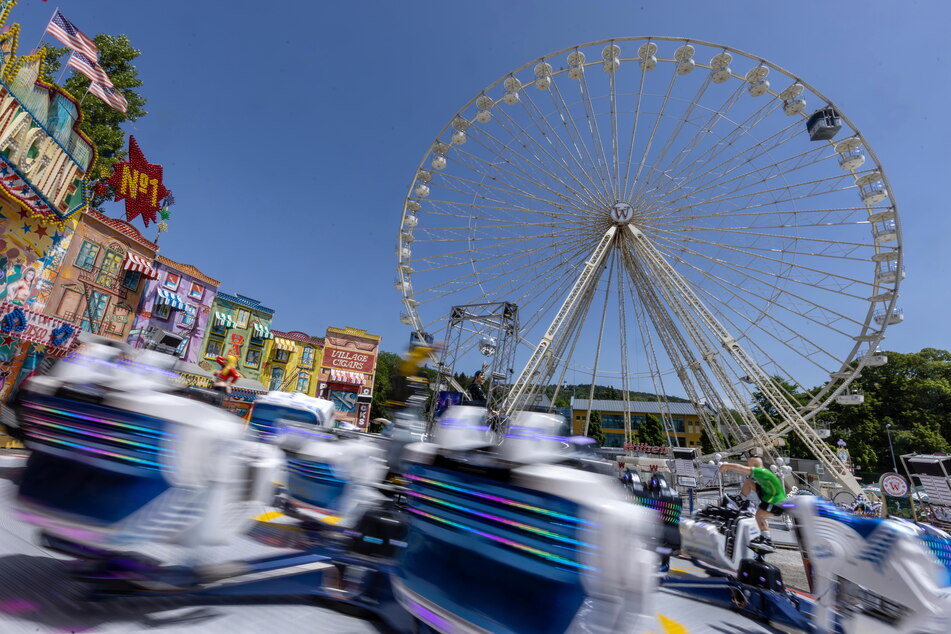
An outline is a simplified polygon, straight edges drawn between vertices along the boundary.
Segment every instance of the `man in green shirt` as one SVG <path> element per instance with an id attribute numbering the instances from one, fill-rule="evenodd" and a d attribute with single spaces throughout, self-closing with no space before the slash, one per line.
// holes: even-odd
<path id="1" fill-rule="evenodd" d="M 750 543 L 764 543 L 772 547 L 767 519 L 770 515 L 779 516 L 783 514 L 783 508 L 781 504 L 786 498 L 785 488 L 781 480 L 769 470 L 764 468 L 761 458 L 751 457 L 746 465 L 730 463 L 725 463 L 720 466 L 721 470 L 737 472 L 750 478 L 756 485 L 761 500 L 754 517 L 762 534 L 756 538 Z"/>

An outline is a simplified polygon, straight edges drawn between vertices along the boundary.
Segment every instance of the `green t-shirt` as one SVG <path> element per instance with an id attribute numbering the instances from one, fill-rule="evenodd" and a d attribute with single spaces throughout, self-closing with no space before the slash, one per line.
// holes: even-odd
<path id="1" fill-rule="evenodd" d="M 770 504 L 778 504 L 783 501 L 786 497 L 784 486 L 778 477 L 769 470 L 762 468 L 752 467 L 752 477 L 760 487 L 761 491 L 761 501 Z"/>

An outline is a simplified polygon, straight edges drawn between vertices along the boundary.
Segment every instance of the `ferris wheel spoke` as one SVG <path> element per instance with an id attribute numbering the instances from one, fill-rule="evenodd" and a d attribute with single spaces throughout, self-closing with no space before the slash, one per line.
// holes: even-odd
<path id="1" fill-rule="evenodd" d="M 460 158 L 459 164 L 477 174 L 482 174 L 489 172 L 496 175 L 494 179 L 501 178 L 502 175 L 507 175 L 522 182 L 520 186 L 509 180 L 502 181 L 512 189 L 518 191 L 529 191 L 523 188 L 526 184 L 531 188 L 538 188 L 550 195 L 554 196 L 561 200 L 561 205 L 568 209 L 574 209 L 579 212 L 584 210 L 580 206 L 577 198 L 544 185 L 542 181 L 537 178 L 531 178 L 511 162 L 511 169 L 504 168 L 481 157 L 461 149 L 457 149 L 454 158 Z M 571 194 L 575 192 L 562 183 Z M 545 175 L 552 180 L 556 180 L 555 176 Z M 580 217 L 581 213 L 571 214 Z M 461 156 L 467 160 L 461 160 Z"/>
<path id="2" fill-rule="evenodd" d="M 577 144 L 571 137 L 570 129 L 565 126 L 569 138 L 575 145 L 576 151 L 572 152 L 556 127 L 552 125 L 548 117 L 544 115 L 535 100 L 527 93 L 526 98 L 521 102 L 524 109 L 541 135 L 548 141 L 553 153 L 552 158 L 558 166 L 564 168 L 567 172 L 583 191 L 589 204 L 596 207 L 606 205 L 607 201 L 604 197 L 604 192 L 598 187 L 597 180 L 584 165 L 580 162 L 578 156 L 582 153 L 577 148 Z M 578 178 L 575 174 L 575 169 L 584 176 L 584 180 Z M 554 78 L 552 87 L 554 89 Z M 536 144 L 540 143 L 535 139 Z"/>
<path id="3" fill-rule="evenodd" d="M 728 178 L 724 178 L 733 171 L 742 167 L 742 163 L 723 170 L 727 163 L 711 167 L 708 171 L 695 177 L 691 175 L 684 177 L 682 183 L 692 182 L 691 189 L 688 193 L 683 185 L 679 186 L 680 197 L 657 199 L 667 206 L 676 206 L 680 201 L 702 195 L 709 191 L 725 188 L 731 184 L 735 186 L 731 193 L 754 187 L 774 178 L 786 180 L 796 171 L 813 168 L 820 163 L 834 158 L 837 154 L 828 152 L 826 148 L 820 146 Z M 768 154 L 775 148 L 760 148 L 762 152 L 748 157 L 748 164 Z M 699 179 L 712 174 L 713 179 L 703 182 Z M 768 175 L 756 179 L 750 184 L 746 180 L 760 176 L 764 173 Z M 744 150 L 735 155 L 745 154 Z"/>
<path id="4" fill-rule="evenodd" d="M 751 118 L 755 120 L 755 115 L 745 121 L 737 124 L 726 134 L 718 138 L 716 143 L 702 153 L 682 172 L 667 170 L 669 177 L 665 185 L 652 192 L 654 200 L 668 200 L 675 192 L 686 189 L 686 184 L 691 183 L 691 196 L 695 190 L 708 186 L 709 180 L 700 184 L 702 178 L 722 178 L 731 171 L 742 167 L 777 150 L 788 142 L 800 137 L 799 123 L 795 122 L 743 148 L 735 147 L 738 135 L 751 135 L 747 127 Z M 719 162 L 715 160 L 729 149 L 735 153 Z M 715 135 L 714 129 L 710 129 L 706 134 Z M 727 169 L 732 163 L 736 163 L 732 168 Z M 766 110 L 765 115 L 769 114 L 772 110 Z M 764 114 L 762 110 L 756 115 Z"/>
<path id="5" fill-rule="evenodd" d="M 574 145 L 579 161 L 583 164 L 586 160 L 596 173 L 598 164 L 592 154 L 592 150 L 584 139 L 575 119 L 571 114 L 569 106 L 565 100 L 557 81 L 553 81 L 550 91 L 553 103 L 565 127 L 567 133 Z M 599 191 L 605 206 L 609 201 L 608 192 L 602 174 L 592 174 L 592 169 L 588 169 L 582 166 L 580 168 L 589 180 L 595 190 Z"/>
<path id="6" fill-rule="evenodd" d="M 774 251 L 770 249 L 751 247 L 742 248 L 725 244 L 693 238 L 691 242 L 716 247 L 739 254 L 752 257 L 756 259 L 778 265 L 791 271 L 798 270 L 815 274 L 842 282 L 850 286 L 855 285 L 872 288 L 876 285 L 872 282 L 861 280 L 820 269 L 772 257 L 766 254 Z M 794 255 L 814 255 L 809 253 L 787 253 Z M 814 285 L 804 280 L 798 280 L 800 283 Z M 783 278 L 788 281 L 798 281 L 794 278 Z M 685 247 L 677 245 L 676 250 L 681 250 Z"/>
<path id="7" fill-rule="evenodd" d="M 573 193 L 578 200 L 586 201 L 590 204 L 598 201 L 599 194 L 597 190 L 592 190 L 589 186 L 593 182 L 586 183 L 578 178 L 570 167 L 554 156 L 510 116 L 506 110 L 502 109 L 499 125 L 515 139 L 523 139 L 524 151 L 531 155 L 531 158 L 506 144 L 489 132 L 487 128 L 478 128 L 478 134 L 471 135 L 475 141 L 490 151 L 494 151 L 498 155 L 498 150 L 492 150 L 482 141 L 481 136 L 486 138 L 520 159 L 526 166 L 536 169 L 542 174 L 547 175 Z M 575 185 L 570 187 L 565 180 L 557 176 L 556 169 L 563 166 Z M 532 146 L 536 147 L 553 163 L 552 167 L 547 166 L 545 160 L 529 148 L 525 141 L 530 141 Z M 519 135 L 512 134 L 510 127 L 515 127 L 519 131 Z M 533 122 L 540 128 L 540 124 L 533 118 Z M 504 122 L 508 121 L 508 127 Z M 587 176 L 583 169 L 581 171 Z"/>
<path id="8" fill-rule="evenodd" d="M 519 123 L 507 110 L 502 109 L 498 124 L 515 140 L 520 140 L 527 151 L 529 145 L 538 149 L 556 165 L 563 165 L 564 159 L 559 160 L 561 155 L 556 146 L 552 145 L 552 150 L 558 154 L 559 158 L 557 158 Z M 575 166 L 582 173 L 583 179 L 578 178 L 570 167 L 566 165 L 566 171 L 585 192 L 585 197 L 595 204 L 604 197 L 604 193 L 598 183 L 601 177 L 595 178 L 584 165 L 575 160 Z M 538 109 L 531 97 L 527 96 L 522 102 L 522 109 L 536 127 L 541 128 L 543 122 L 551 129 L 552 127 L 547 118 Z M 560 142 L 561 138 L 555 131 L 554 135 Z M 575 158 L 569 151 L 569 156 L 573 159 Z M 548 136 L 547 132 L 542 135 Z M 540 163 L 541 159 L 536 158 Z"/>
<path id="9" fill-rule="evenodd" d="M 712 82 L 709 73 L 693 97 L 671 133 L 668 137 L 658 154 L 656 158 L 652 161 L 650 170 L 642 183 L 641 189 L 647 192 L 647 187 L 654 182 L 654 178 L 658 171 L 659 166 L 663 164 L 666 159 L 668 153 L 676 141 L 696 109 L 707 89 Z M 636 190 L 632 189 L 630 194 L 625 198 L 629 200 L 633 197 Z"/>
<path id="10" fill-rule="evenodd" d="M 602 136 L 597 123 L 597 114 L 593 105 L 587 81 L 587 72 L 579 80 L 580 90 L 589 132 L 592 139 L 592 145 L 595 147 L 602 177 L 603 189 L 608 199 L 612 199 L 615 188 L 612 178 Z"/>
<path id="11" fill-rule="evenodd" d="M 721 120 L 727 120 L 726 115 L 743 95 L 742 86 L 738 86 L 730 96 L 716 109 L 705 108 L 701 105 L 697 106 L 704 112 L 699 114 L 701 119 L 705 113 L 710 112 L 706 120 L 697 131 L 692 138 L 688 139 L 680 151 L 676 153 L 672 161 L 666 164 L 658 164 L 657 174 L 674 173 L 710 133 Z M 653 181 L 642 183 L 640 190 L 641 194 L 636 194 L 635 205 L 643 205 L 643 198 Z"/>
<path id="12" fill-rule="evenodd" d="M 644 85 L 646 77 L 646 71 L 642 69 L 634 121 L 632 127 L 625 177 L 625 182 L 622 200 L 628 200 L 635 191 L 661 121 L 665 111 L 677 78 L 677 72 L 672 73 L 663 101 L 656 115 L 654 123 L 640 160 L 633 180 L 629 180 L 640 112 L 641 98 L 644 92 Z"/>
<path id="13" fill-rule="evenodd" d="M 857 207 L 834 207 L 810 209 L 758 209 L 749 211 L 745 208 L 738 208 L 730 210 L 700 215 L 682 215 L 669 219 L 669 226 L 676 226 L 682 223 L 704 219 L 717 218 L 735 219 L 748 217 L 755 218 L 763 217 L 771 221 L 776 221 L 770 216 L 807 216 L 811 214 L 822 214 L 827 217 L 832 217 L 836 213 L 843 219 L 831 224 L 844 225 L 854 225 L 867 223 L 867 208 L 863 206 Z M 810 218 L 811 224 L 802 226 L 821 226 L 822 219 L 817 220 Z"/>
<path id="14" fill-rule="evenodd" d="M 708 306 L 737 331 L 742 331 L 737 323 L 724 312 L 724 308 L 806 360 L 816 365 L 817 369 L 828 371 L 826 367 L 817 362 L 811 355 L 819 351 L 839 364 L 842 360 L 820 346 L 813 344 L 814 350 L 809 354 L 804 354 L 789 343 L 789 339 L 784 339 L 764 327 L 760 322 L 767 320 L 777 325 L 793 338 L 807 341 L 799 334 L 803 328 L 786 323 L 774 315 L 761 309 L 758 305 L 749 300 L 748 295 L 761 300 L 765 306 L 774 306 L 778 309 L 796 316 L 797 313 L 767 297 L 752 291 L 749 287 L 742 287 L 746 294 L 742 295 L 736 292 L 736 286 L 704 269 L 688 264 L 687 266 L 712 282 L 712 284 L 741 303 L 756 311 L 757 318 L 753 318 L 738 309 L 734 303 L 723 301 L 722 297 L 715 295 L 709 287 L 695 286 L 694 291 L 709 298 Z M 806 313 L 798 313 L 798 317 L 803 317 L 814 324 L 836 333 L 846 339 L 851 337 L 850 333 L 832 327 L 830 323 L 812 318 Z M 865 324 L 830 310 L 837 319 L 851 322 L 860 327 Z M 800 296 L 794 298 L 811 305 L 814 309 L 826 310 L 824 307 Z M 755 347 L 772 360 L 766 352 L 752 338 L 746 337 Z M 762 280 L 750 278 L 757 282 L 766 284 Z M 774 286 L 765 284 L 777 290 Z"/>
<path id="15" fill-rule="evenodd" d="M 855 242 L 834 240 L 797 235 L 792 237 L 781 234 L 771 233 L 765 233 L 756 230 L 767 228 L 758 226 L 744 227 L 719 227 L 715 228 L 716 233 L 728 236 L 750 236 L 758 238 L 765 238 L 788 241 L 799 246 L 801 242 L 822 244 L 827 246 L 848 247 L 851 252 L 856 248 L 874 248 L 873 242 Z M 711 232 L 711 228 L 702 226 L 681 224 L 670 232 L 675 233 Z M 869 258 L 857 257 L 848 257 L 842 254 L 843 258 L 866 262 Z M 829 229 L 829 224 L 813 225 Z M 811 225 L 795 225 L 799 229 L 803 229 Z M 817 252 L 811 255 L 819 255 Z M 851 224 L 860 225 L 856 222 Z"/>
<path id="16" fill-rule="evenodd" d="M 504 194 L 509 194 L 517 198 L 527 200 L 544 205 L 549 208 L 559 209 L 563 211 L 571 207 L 524 191 L 511 189 L 477 182 L 458 176 L 443 173 L 443 178 L 460 184 L 464 184 L 471 187 L 485 189 Z M 460 190 L 452 190 L 461 193 L 465 193 L 478 196 L 484 199 L 497 202 L 502 202 L 504 201 L 490 198 L 484 194 L 480 194 L 478 189 L 467 192 Z M 544 215 L 551 213 L 550 209 L 545 211 L 532 209 L 527 207 L 522 210 L 527 213 L 532 213 Z M 444 185 L 439 185 L 442 187 L 450 188 Z"/>
<path id="17" fill-rule="evenodd" d="M 857 189 L 856 185 L 843 176 L 834 176 L 786 186 L 730 196 L 724 195 L 687 205 L 668 209 L 665 214 L 659 215 L 655 218 L 667 220 L 682 210 L 701 208 L 711 205 L 721 205 L 726 202 L 738 201 L 744 209 L 750 209 L 800 201 L 833 193 Z M 812 188 L 806 193 L 795 195 L 790 195 L 793 189 Z M 751 200 L 757 196 L 762 198 L 771 195 L 769 199 L 762 202 L 755 203 Z M 784 191 L 789 197 L 773 197 Z M 845 186 L 835 188 L 834 184 L 840 184 L 845 180 Z"/>

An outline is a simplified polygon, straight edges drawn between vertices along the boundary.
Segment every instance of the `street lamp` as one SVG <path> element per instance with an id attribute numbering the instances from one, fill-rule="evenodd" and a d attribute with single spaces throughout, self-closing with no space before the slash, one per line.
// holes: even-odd
<path id="1" fill-rule="evenodd" d="M 893 465 L 893 472 L 898 473 L 897 465 L 895 459 L 890 433 L 891 424 L 887 422 L 886 427 L 886 434 L 887 434 L 891 457 Z"/>

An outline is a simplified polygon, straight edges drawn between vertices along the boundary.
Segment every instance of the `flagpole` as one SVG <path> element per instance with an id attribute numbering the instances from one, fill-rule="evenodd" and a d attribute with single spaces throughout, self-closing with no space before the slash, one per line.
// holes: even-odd
<path id="1" fill-rule="evenodd" d="M 38 42 L 35 48 L 38 50 L 46 34 L 46 29 L 44 29 Z M 52 18 L 56 15 L 58 11 L 58 7 L 57 6 L 54 10 L 53 16 L 51 16 L 50 21 L 48 22 L 47 29 L 48 27 L 50 22 L 52 22 Z"/>
<path id="2" fill-rule="evenodd" d="M 89 93 L 90 88 L 91 88 L 92 83 L 90 80 L 90 83 L 80 100 L 79 105 L 81 106 L 85 98 Z"/>

